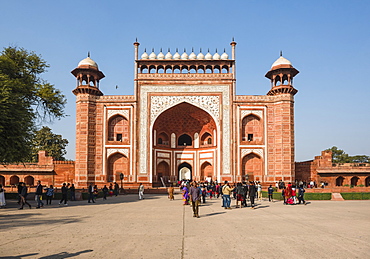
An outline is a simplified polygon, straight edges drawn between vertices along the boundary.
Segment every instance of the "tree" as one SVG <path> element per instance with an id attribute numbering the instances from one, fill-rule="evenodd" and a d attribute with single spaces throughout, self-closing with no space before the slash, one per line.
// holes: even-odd
<path id="1" fill-rule="evenodd" d="M 49 66 L 41 57 L 33 52 L 29 52 L 23 48 L 9 47 L 3 50 L 0 55 L 0 163 L 28 161 L 31 157 L 32 143 L 32 139 L 36 124 L 40 121 L 58 119 L 64 117 L 64 107 L 66 100 L 64 96 L 60 91 L 40 77 L 40 74 L 44 73 Z"/>
<path id="2" fill-rule="evenodd" d="M 34 138 L 32 140 L 32 161 L 37 162 L 38 157 L 37 156 L 38 152 L 42 150 L 47 151 L 49 156 L 51 156 L 56 160 L 63 161 L 65 160 L 64 156 L 66 153 L 66 149 L 65 149 L 68 144 L 68 139 L 63 139 L 61 135 L 54 134 L 49 127 L 44 126 L 39 130 L 35 132 Z"/>
<path id="3" fill-rule="evenodd" d="M 364 155 L 360 155 L 350 156 L 343 151 L 344 150 L 339 149 L 335 146 L 333 146 L 333 147 L 326 150 L 331 151 L 332 151 L 332 162 L 335 163 L 369 163 L 370 161 L 370 156 Z"/>

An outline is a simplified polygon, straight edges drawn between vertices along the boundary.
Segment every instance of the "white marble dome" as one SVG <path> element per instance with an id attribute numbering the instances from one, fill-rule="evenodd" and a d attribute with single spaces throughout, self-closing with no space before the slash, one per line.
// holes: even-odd
<path id="1" fill-rule="evenodd" d="M 184 52 L 181 56 L 181 59 L 186 60 L 190 57 L 188 55 L 185 50 Z"/>
<path id="2" fill-rule="evenodd" d="M 78 67 L 83 65 L 87 65 L 98 68 L 98 66 L 96 62 L 89 57 L 86 58 L 82 60 L 78 63 Z"/>
<path id="3" fill-rule="evenodd" d="M 162 51 L 157 55 L 157 59 L 161 60 L 165 59 L 165 56 L 162 52 Z"/>
<path id="4" fill-rule="evenodd" d="M 196 59 L 197 59 L 197 55 L 193 52 L 189 55 L 189 59 L 193 60 Z"/>
<path id="5" fill-rule="evenodd" d="M 158 56 L 154 53 L 154 49 L 150 55 L 149 54 L 149 59 L 156 59 L 157 57 Z"/>
<path id="6" fill-rule="evenodd" d="M 170 52 L 169 50 L 168 53 L 165 55 L 165 59 L 172 59 L 173 57 L 171 53 Z"/>
<path id="7" fill-rule="evenodd" d="M 208 60 L 212 60 L 213 58 L 212 53 L 211 55 L 209 51 L 205 56 L 205 59 Z"/>
<path id="8" fill-rule="evenodd" d="M 173 59 L 177 60 L 181 58 L 180 54 L 177 52 L 173 55 Z"/>
<path id="9" fill-rule="evenodd" d="M 271 68 L 276 67 L 274 66 L 284 65 L 288 65 L 292 66 L 292 63 L 288 60 L 282 56 L 281 56 L 272 64 Z"/>
<path id="10" fill-rule="evenodd" d="M 217 60 L 221 59 L 221 57 L 217 52 L 213 55 L 213 59 L 215 60 Z"/>
<path id="11" fill-rule="evenodd" d="M 149 56 L 145 50 L 144 52 L 141 56 L 141 59 L 149 59 Z"/>
<path id="12" fill-rule="evenodd" d="M 229 57 L 227 53 L 225 51 L 221 56 L 222 61 L 223 60 L 227 60 Z"/>
<path id="13" fill-rule="evenodd" d="M 201 52 L 197 55 L 197 59 L 201 60 L 205 59 L 205 57 L 203 53 Z"/>

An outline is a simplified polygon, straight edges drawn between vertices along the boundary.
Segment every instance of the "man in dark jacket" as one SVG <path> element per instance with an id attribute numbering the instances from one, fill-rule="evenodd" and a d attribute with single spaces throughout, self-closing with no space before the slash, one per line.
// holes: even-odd
<path id="1" fill-rule="evenodd" d="M 88 199 L 88 203 L 91 203 L 91 200 L 94 204 L 95 203 L 94 198 L 94 187 L 91 182 L 88 188 L 89 197 Z"/>
<path id="2" fill-rule="evenodd" d="M 21 207 L 18 209 L 23 209 L 23 207 L 26 203 L 28 205 L 31 210 L 31 206 L 26 200 L 28 194 L 28 190 L 26 185 L 25 183 L 21 183 L 22 187 L 21 194 L 20 192 L 21 202 Z"/>
<path id="3" fill-rule="evenodd" d="M 37 207 L 36 207 L 37 209 L 44 206 L 44 203 L 42 202 L 43 186 L 42 187 L 41 182 L 42 181 L 38 180 L 36 188 L 35 197 L 35 198 L 37 202 Z"/>
<path id="4" fill-rule="evenodd" d="M 254 202 L 257 190 L 256 191 L 256 186 L 255 186 L 253 181 L 251 181 L 250 184 L 248 192 L 251 203 L 251 209 L 254 209 L 255 205 Z"/>
<path id="5" fill-rule="evenodd" d="M 268 194 L 269 202 L 271 202 L 272 201 L 273 193 L 274 190 L 271 184 L 268 188 Z"/>
<path id="6" fill-rule="evenodd" d="M 63 201 L 64 201 L 64 205 L 66 206 L 68 205 L 67 202 L 67 197 L 69 184 L 68 182 L 68 186 L 66 183 L 63 183 L 63 185 L 61 189 L 62 193 L 62 198 L 59 203 L 60 206 Z"/>

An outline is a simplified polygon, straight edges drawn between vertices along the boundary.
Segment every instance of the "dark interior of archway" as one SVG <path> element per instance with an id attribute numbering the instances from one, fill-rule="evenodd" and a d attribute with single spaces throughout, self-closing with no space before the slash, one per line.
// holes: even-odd
<path id="1" fill-rule="evenodd" d="M 175 133 L 178 139 L 179 135 L 187 134 L 193 138 L 195 133 L 200 133 L 205 131 L 212 132 L 216 129 L 216 125 L 212 117 L 205 111 L 197 107 L 187 103 L 181 103 L 164 112 L 159 116 L 154 124 L 153 129 L 159 133 L 163 131 L 169 134 Z"/>

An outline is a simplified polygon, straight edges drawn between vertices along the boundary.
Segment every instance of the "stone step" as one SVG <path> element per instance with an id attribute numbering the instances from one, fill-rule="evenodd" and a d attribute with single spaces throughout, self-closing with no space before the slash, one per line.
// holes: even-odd
<path id="1" fill-rule="evenodd" d="M 344 200 L 340 193 L 332 193 L 332 195 L 331 200 L 334 201 L 344 201 Z"/>

